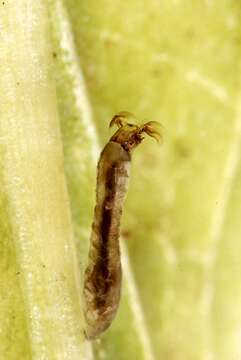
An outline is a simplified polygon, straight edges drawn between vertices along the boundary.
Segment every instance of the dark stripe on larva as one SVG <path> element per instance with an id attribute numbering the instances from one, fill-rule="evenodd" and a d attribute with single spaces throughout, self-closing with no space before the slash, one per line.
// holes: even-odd
<path id="1" fill-rule="evenodd" d="M 105 183 L 106 191 L 106 195 L 104 203 L 103 201 L 102 212 L 102 220 L 100 224 L 100 237 L 101 241 L 100 246 L 100 255 L 107 267 L 108 267 L 108 261 L 109 255 L 108 246 L 108 242 L 110 234 L 110 229 L 112 224 L 113 216 L 113 206 L 115 198 L 116 192 L 115 169 L 115 165 L 108 169 L 106 176 L 106 185 Z"/>
<path id="2" fill-rule="evenodd" d="M 99 226 L 99 256 L 93 271 L 92 280 L 95 288 L 98 295 L 95 300 L 97 308 L 98 307 L 104 306 L 107 300 L 106 295 L 114 279 L 110 271 L 109 267 L 110 245 L 109 247 L 111 225 L 113 221 L 113 205 L 115 197 L 116 191 L 116 184 L 115 177 L 116 169 L 114 165 L 108 169 L 106 176 L 106 181 L 105 185 L 106 195 L 102 205 L 101 214 L 101 220 Z"/>

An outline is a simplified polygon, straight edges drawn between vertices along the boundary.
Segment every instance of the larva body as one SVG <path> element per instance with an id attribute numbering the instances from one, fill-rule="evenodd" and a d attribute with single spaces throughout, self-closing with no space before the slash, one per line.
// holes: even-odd
<path id="1" fill-rule="evenodd" d="M 96 202 L 90 242 L 89 258 L 89 262 L 85 272 L 84 289 L 84 312 L 86 323 L 85 334 L 88 339 L 92 339 L 96 337 L 110 325 L 116 313 L 119 304 L 121 289 L 121 265 L 119 241 L 120 222 L 122 213 L 123 204 L 126 192 L 132 151 L 140 144 L 143 139 L 143 132 L 159 140 L 162 137 L 156 127 L 158 123 L 152 121 L 140 126 L 127 123 L 125 119 L 134 116 L 127 112 L 121 112 L 113 117 L 109 126 L 116 124 L 119 128 L 104 148 L 101 154 L 98 164 Z"/>
<path id="2" fill-rule="evenodd" d="M 110 141 L 102 151 L 98 165 L 96 202 L 94 220 L 92 227 L 91 242 L 89 256 L 89 264 L 86 270 L 85 275 L 84 296 L 85 294 L 85 316 L 87 325 L 86 330 L 86 335 L 89 339 L 95 337 L 109 326 L 117 310 L 120 298 L 121 286 L 121 266 L 119 240 L 120 221 L 121 217 L 123 204 L 127 188 L 130 164 L 130 153 L 125 150 L 119 143 Z"/>

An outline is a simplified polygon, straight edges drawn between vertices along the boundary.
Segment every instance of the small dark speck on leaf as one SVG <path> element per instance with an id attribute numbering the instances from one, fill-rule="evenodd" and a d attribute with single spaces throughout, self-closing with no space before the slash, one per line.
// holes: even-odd
<path id="1" fill-rule="evenodd" d="M 16 275 L 20 275 L 20 271 L 19 270 L 16 274 Z"/>
<path id="2" fill-rule="evenodd" d="M 191 28 L 190 28 L 186 30 L 185 34 L 188 39 L 193 39 L 195 37 L 195 33 L 193 29 Z"/>
<path id="3" fill-rule="evenodd" d="M 2 5 L 5 5 L 5 2 L 2 2 Z"/>
<path id="4" fill-rule="evenodd" d="M 107 48 L 111 48 L 114 44 L 114 42 L 110 39 L 105 39 L 104 43 Z"/>
<path id="5" fill-rule="evenodd" d="M 157 68 L 159 69 L 155 68 L 153 69 L 152 70 L 152 75 L 154 76 L 158 76 L 156 77 L 160 76 L 161 72 L 159 68 Z"/>
<path id="6" fill-rule="evenodd" d="M 129 239 L 131 236 L 131 232 L 128 230 L 124 230 L 121 232 L 121 236 L 125 239 Z"/>
<path id="7" fill-rule="evenodd" d="M 54 52 L 52 54 L 54 58 L 57 58 L 57 54 L 58 53 Z"/>
<path id="8" fill-rule="evenodd" d="M 176 152 L 180 157 L 185 158 L 189 157 L 191 154 L 191 150 L 185 143 L 185 139 L 177 139 L 174 144 L 174 145 Z"/>

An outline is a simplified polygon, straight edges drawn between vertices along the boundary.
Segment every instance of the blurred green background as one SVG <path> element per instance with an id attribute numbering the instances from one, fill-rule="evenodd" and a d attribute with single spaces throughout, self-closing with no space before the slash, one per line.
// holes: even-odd
<path id="1" fill-rule="evenodd" d="M 50 0 L 46 1 L 22 0 L 18 5 L 7 0 L 0 4 L 0 182 L 0 360 L 31 359 L 199 360 L 241 360 L 241 157 L 241 75 L 241 5 L 240 1 L 208 0 L 146 0 L 140 1 Z M 152 120 L 161 122 L 164 127 L 164 142 L 161 147 L 151 139 L 146 139 L 133 156 L 130 183 L 122 224 L 123 292 L 119 312 L 110 329 L 92 344 L 84 341 L 81 299 L 83 273 L 86 263 L 95 196 L 96 166 L 100 150 L 112 134 L 108 127 L 111 116 L 122 110 L 133 112 L 140 122 Z"/>

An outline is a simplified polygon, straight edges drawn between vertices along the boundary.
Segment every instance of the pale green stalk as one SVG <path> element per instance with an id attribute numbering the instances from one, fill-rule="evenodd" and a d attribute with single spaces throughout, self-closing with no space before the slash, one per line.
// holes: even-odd
<path id="1" fill-rule="evenodd" d="M 7 240 L 4 243 L 5 252 L 12 251 L 9 267 L 14 268 L 16 278 L 7 285 L 16 287 L 16 301 L 3 302 L 7 316 L 12 302 L 19 319 L 18 329 L 20 333 L 21 319 L 23 330 L 16 342 L 13 337 L 8 349 L 2 345 L 2 353 L 0 357 L 8 360 L 16 358 L 10 347 L 21 348 L 23 354 L 17 358 L 49 359 L 81 359 L 81 345 L 83 337 L 78 268 L 76 264 L 68 197 L 64 172 L 62 147 L 56 105 L 55 86 L 51 70 L 52 62 L 47 9 L 44 1 L 22 0 L 18 4 L 6 1 L 1 7 L 1 60 L 0 65 L 1 81 L 0 85 L 1 103 L 0 135 L 1 141 L 1 180 L 2 198 L 5 199 L 3 223 L 4 235 Z M 1 333 L 7 331 L 1 325 Z M 13 270 L 10 279 L 14 278 Z"/>

